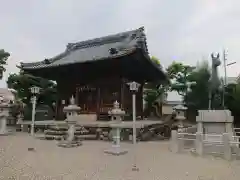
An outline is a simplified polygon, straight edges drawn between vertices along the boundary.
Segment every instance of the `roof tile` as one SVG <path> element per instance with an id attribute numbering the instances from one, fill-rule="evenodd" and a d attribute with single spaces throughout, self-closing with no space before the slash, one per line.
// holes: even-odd
<path id="1" fill-rule="evenodd" d="M 23 70 L 32 69 L 39 69 L 43 68 L 59 66 L 64 65 L 78 63 L 82 63 L 90 61 L 112 58 L 120 57 L 133 52 L 137 48 L 141 48 L 144 52 L 148 53 L 147 50 L 146 38 L 144 32 L 144 28 L 140 28 L 135 30 L 134 30 L 103 37 L 75 43 L 69 43 L 66 48 L 64 52 L 52 58 L 48 59 L 47 64 L 44 60 L 39 62 L 29 63 L 21 63 L 21 67 Z M 112 48 L 115 48 L 117 51 L 117 53 L 111 54 L 109 50 Z"/>

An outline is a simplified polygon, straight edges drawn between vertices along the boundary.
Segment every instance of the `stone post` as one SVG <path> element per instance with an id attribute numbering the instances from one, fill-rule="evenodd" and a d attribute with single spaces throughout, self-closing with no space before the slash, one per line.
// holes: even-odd
<path id="1" fill-rule="evenodd" d="M 21 127 L 21 131 L 24 132 L 29 132 L 29 130 L 28 125 L 24 124 L 22 124 Z"/>
<path id="2" fill-rule="evenodd" d="M 196 153 L 201 156 L 203 155 L 203 134 L 198 132 L 196 134 L 196 138 L 195 143 Z"/>
<path id="3" fill-rule="evenodd" d="M 225 122 L 226 133 L 230 133 L 229 134 L 230 139 L 232 139 L 233 134 L 234 136 L 233 129 L 233 124 L 229 122 L 227 122 L 226 124 Z"/>
<path id="4" fill-rule="evenodd" d="M 183 136 L 185 135 L 181 134 L 181 132 L 178 132 L 177 137 L 178 151 L 178 152 L 182 152 L 184 149 L 184 139 L 181 139 L 185 137 Z"/>
<path id="5" fill-rule="evenodd" d="M 171 133 L 171 142 L 170 147 L 171 151 L 175 153 L 179 152 L 179 148 L 178 144 L 179 146 L 178 141 L 178 132 L 176 130 L 172 130 Z"/>
<path id="6" fill-rule="evenodd" d="M 223 146 L 224 150 L 224 158 L 227 160 L 231 160 L 232 158 L 231 146 L 230 141 L 229 134 L 227 133 L 223 133 L 223 142 L 224 148 Z"/>
<path id="7" fill-rule="evenodd" d="M 201 116 L 200 115 L 196 117 L 197 125 L 197 132 L 202 133 L 203 133 L 203 122 L 200 120 Z M 200 113 L 199 112 L 199 114 L 200 114 Z"/>

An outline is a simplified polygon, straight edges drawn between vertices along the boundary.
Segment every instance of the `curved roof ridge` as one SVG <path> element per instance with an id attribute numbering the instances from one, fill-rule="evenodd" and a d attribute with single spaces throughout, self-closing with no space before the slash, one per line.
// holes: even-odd
<path id="1" fill-rule="evenodd" d="M 140 28 L 133 30 L 128 31 L 115 34 L 107 35 L 109 36 L 103 36 L 98 38 L 88 39 L 90 40 L 81 41 L 74 43 L 69 43 L 67 46 L 67 50 L 79 49 L 84 48 L 97 46 L 105 44 L 113 43 L 118 42 L 124 39 L 133 34 L 137 34 L 140 31 L 144 30 L 144 27 L 140 27 Z"/>
<path id="2" fill-rule="evenodd" d="M 30 68 L 40 67 L 45 66 L 43 67 L 51 66 L 58 63 L 57 61 L 61 60 L 60 64 L 68 64 L 68 62 L 62 63 L 63 59 L 65 59 L 65 61 L 69 61 L 69 59 L 65 57 L 73 53 L 78 54 L 79 58 L 78 61 L 76 55 L 74 61 L 76 61 L 81 62 L 89 60 L 107 58 L 108 58 L 114 55 L 109 54 L 109 49 L 110 51 L 108 44 L 112 44 L 112 48 L 116 49 L 118 55 L 123 54 L 125 54 L 125 52 L 134 48 L 140 48 L 145 53 L 143 54 L 148 54 L 147 44 L 146 40 L 146 36 L 144 32 L 144 27 L 140 27 L 140 28 L 133 30 L 119 33 L 92 39 L 78 42 L 74 43 L 69 43 L 66 48 L 65 51 L 51 58 L 36 62 L 25 63 L 21 63 L 21 69 Z M 86 56 L 86 51 L 83 49 L 88 49 L 89 53 L 90 53 L 87 58 Z M 93 47 L 98 47 L 98 50 L 91 50 L 91 48 L 95 48 Z M 83 53 L 82 58 L 81 60 L 81 53 Z M 77 51 L 81 52 L 80 54 L 76 52 Z M 105 45 L 107 46 L 103 47 L 101 47 Z M 99 58 L 95 58 L 98 57 L 99 55 Z"/>

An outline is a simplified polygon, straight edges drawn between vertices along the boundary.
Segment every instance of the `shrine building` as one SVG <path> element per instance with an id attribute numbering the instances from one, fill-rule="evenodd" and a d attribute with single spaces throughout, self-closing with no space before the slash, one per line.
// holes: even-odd
<path id="1" fill-rule="evenodd" d="M 127 84 L 128 82 L 135 81 L 141 85 L 136 95 L 136 106 L 137 116 L 141 116 L 143 113 L 143 85 L 147 82 L 164 82 L 167 78 L 161 67 L 153 61 L 151 59 L 148 52 L 146 38 L 143 26 L 141 28 L 134 30 L 98 38 L 74 43 L 69 43 L 66 48 L 65 51 L 52 58 L 49 58 L 39 62 L 25 63 L 21 63 L 21 69 L 25 72 L 40 77 L 56 81 L 57 83 L 57 87 L 58 99 L 56 103 L 56 118 L 60 120 L 64 118 L 63 107 L 68 105 L 70 97 L 73 95 L 76 100 L 76 104 L 80 106 L 82 114 L 96 114 L 98 119 L 106 118 L 108 110 L 113 107 L 113 102 L 117 100 L 130 118 L 132 114 L 132 102 L 131 93 Z"/>

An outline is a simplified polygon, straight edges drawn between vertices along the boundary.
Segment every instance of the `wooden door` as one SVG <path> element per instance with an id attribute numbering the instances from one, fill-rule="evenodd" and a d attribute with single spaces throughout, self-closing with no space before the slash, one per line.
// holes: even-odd
<path id="1" fill-rule="evenodd" d="M 86 86 L 87 87 L 82 88 L 82 89 L 80 88 L 79 87 L 80 91 L 78 95 L 78 103 L 81 108 L 81 113 L 95 113 L 97 112 L 98 100 L 97 92 L 96 88 L 90 88 Z"/>
<path id="2" fill-rule="evenodd" d="M 113 85 L 105 86 L 106 87 L 101 87 L 100 100 L 100 112 L 109 112 L 107 111 L 113 108 L 113 103 L 117 100 L 119 103 L 120 99 L 120 88 L 119 86 L 115 86 L 112 84 Z"/>

